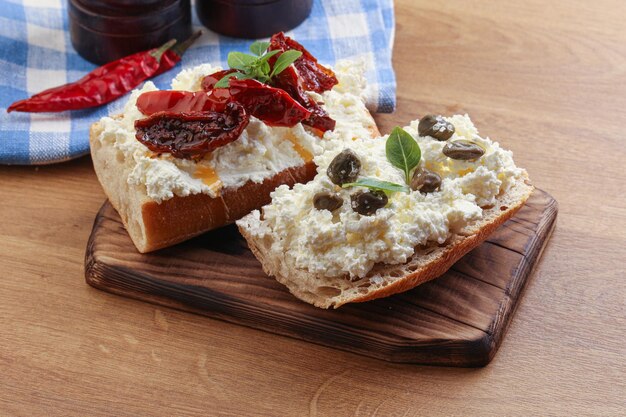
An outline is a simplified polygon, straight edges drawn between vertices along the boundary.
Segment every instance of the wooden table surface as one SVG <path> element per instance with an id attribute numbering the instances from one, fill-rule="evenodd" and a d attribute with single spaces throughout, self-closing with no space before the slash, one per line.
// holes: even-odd
<path id="1" fill-rule="evenodd" d="M 0 415 L 205 415 L 376 416 L 459 415 L 624 415 L 626 408 L 625 365 L 626 185 L 626 48 L 625 3 L 621 0 L 518 1 L 458 0 L 447 1 L 397 0 L 396 5 L 397 26 L 394 62 L 398 78 L 398 108 L 395 114 L 376 117 L 383 133 L 426 112 L 445 113 L 469 112 L 481 131 L 514 151 L 517 163 L 527 169 L 535 184 L 553 194 L 561 205 L 556 230 L 528 287 L 498 354 L 490 365 L 481 369 L 456 369 L 391 364 L 100 292 L 83 283 L 83 254 L 94 216 L 105 199 L 87 158 L 49 167 L 0 167 Z"/>

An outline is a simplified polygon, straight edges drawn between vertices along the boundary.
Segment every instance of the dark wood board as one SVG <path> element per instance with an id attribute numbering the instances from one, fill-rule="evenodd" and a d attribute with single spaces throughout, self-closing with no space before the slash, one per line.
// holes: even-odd
<path id="1" fill-rule="evenodd" d="M 390 361 L 465 367 L 484 366 L 493 358 L 501 342 L 526 283 L 554 227 L 558 208 L 555 200 L 544 191 L 536 190 L 521 210 L 481 245 L 461 259 L 443 276 L 405 293 L 367 303 L 346 305 L 336 310 L 322 310 L 300 301 L 294 297 L 280 284 L 266 276 L 234 226 L 224 227 L 178 245 L 149 254 L 140 254 L 136 251 L 117 214 L 108 201 L 103 205 L 96 218 L 86 251 L 85 272 L 87 283 L 99 289 L 118 294 L 328 346 Z"/>

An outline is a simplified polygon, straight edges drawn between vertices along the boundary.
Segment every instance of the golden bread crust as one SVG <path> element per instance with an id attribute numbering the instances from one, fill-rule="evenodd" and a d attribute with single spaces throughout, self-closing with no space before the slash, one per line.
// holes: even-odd
<path id="1" fill-rule="evenodd" d="M 90 127 L 90 150 L 95 171 L 104 191 L 112 205 L 119 213 L 123 223 L 138 251 L 144 253 L 170 246 L 216 228 L 232 223 L 252 211 L 270 203 L 270 193 L 280 185 L 285 184 L 291 187 L 296 183 L 307 182 L 315 176 L 316 168 L 313 161 L 284 170 L 260 183 L 248 182 L 241 187 L 223 189 L 219 197 L 213 198 L 206 194 L 196 194 L 183 197 L 177 196 L 159 203 L 149 198 L 144 187 L 129 185 L 127 179 L 134 166 L 134 161 L 129 160 L 111 145 L 101 143 L 98 138 L 102 131 L 101 123 L 97 122 Z M 378 129 L 373 125 L 372 138 L 379 135 Z"/>

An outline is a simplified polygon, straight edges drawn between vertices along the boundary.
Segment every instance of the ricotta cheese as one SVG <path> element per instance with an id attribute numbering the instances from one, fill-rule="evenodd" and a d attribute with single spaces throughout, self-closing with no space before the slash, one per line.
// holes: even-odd
<path id="1" fill-rule="evenodd" d="M 302 165 L 321 153 L 330 143 L 351 139 L 355 134 L 359 136 L 371 136 L 370 131 L 376 127 L 364 105 L 366 89 L 362 65 L 343 62 L 338 64 L 336 73 L 340 83 L 331 90 L 316 97 L 337 122 L 337 128 L 332 132 L 327 132 L 321 140 L 301 123 L 291 128 L 279 127 L 270 127 L 254 117 L 238 139 L 216 150 L 199 161 L 180 159 L 167 154 L 156 155 L 135 138 L 134 121 L 145 117 L 136 107 L 137 98 L 144 92 L 158 90 L 152 82 L 146 82 L 141 89 L 133 91 L 121 115 L 117 117 L 105 117 L 100 120 L 103 129 L 98 138 L 102 143 L 114 146 L 118 153 L 131 168 L 127 180 L 129 184 L 144 187 L 149 198 L 159 202 L 178 196 L 205 193 L 213 197 L 218 196 L 222 188 L 237 188 L 249 181 L 259 183 L 285 169 Z M 182 70 L 172 81 L 172 90 L 200 91 L 202 77 L 222 69 L 205 64 L 189 69 Z"/>
<path id="2" fill-rule="evenodd" d="M 314 158 L 319 170 L 314 180 L 306 184 L 297 184 L 291 189 L 284 185 L 277 188 L 272 194 L 272 203 L 257 211 L 237 223 L 242 227 L 246 227 L 253 236 L 262 239 L 269 235 L 273 243 L 271 249 L 275 256 L 280 256 L 291 267 L 330 277 L 345 275 L 352 277 L 364 277 L 376 263 L 403 264 L 413 255 L 416 246 L 433 242 L 443 244 L 450 235 L 482 217 L 482 207 L 495 203 L 496 196 L 507 189 L 524 175 L 524 171 L 514 165 L 511 152 L 504 150 L 495 142 L 480 136 L 468 116 L 457 115 L 446 119 L 455 124 L 456 132 L 450 140 L 467 139 L 479 143 L 487 151 L 481 158 L 474 162 L 453 160 L 442 154 L 444 143 L 429 137 L 419 137 L 417 132 L 418 120 L 404 129 L 414 137 L 422 151 L 421 165 L 438 173 L 442 178 L 441 190 L 426 194 L 397 192 L 390 196 L 388 205 L 370 216 L 360 215 L 351 208 L 350 197 L 357 189 L 353 188 L 342 189 L 331 182 L 325 172 L 333 158 L 344 148 L 350 148 L 357 154 L 361 162 L 360 176 L 404 184 L 404 174 L 387 160 L 385 150 L 386 136 L 375 140 L 363 138 L 341 143 Z M 322 191 L 338 193 L 344 204 L 334 212 L 314 209 L 313 196 Z"/>

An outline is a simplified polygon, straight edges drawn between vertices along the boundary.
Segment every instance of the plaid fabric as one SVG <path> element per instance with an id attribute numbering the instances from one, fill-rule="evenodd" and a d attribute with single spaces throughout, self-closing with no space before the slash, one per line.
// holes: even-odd
<path id="1" fill-rule="evenodd" d="M 95 109 L 50 114 L 6 113 L 6 108 L 13 102 L 48 88 L 64 84 L 78 79 L 96 67 L 77 55 L 69 40 L 66 0 L 0 0 L 0 164 L 45 164 L 65 161 L 89 153 L 88 132 L 90 124 L 103 116 L 119 112 L 126 100 L 122 99 Z M 315 0 L 311 15 L 305 22 L 288 34 L 304 45 L 323 63 L 332 65 L 336 60 L 346 58 L 364 58 L 368 65 L 367 78 L 374 92 L 368 106 L 372 111 L 393 112 L 395 105 L 395 77 L 391 62 L 394 28 L 393 0 Z M 182 64 L 153 80 L 159 88 L 168 88 L 171 80 L 181 69 L 207 62 L 224 66 L 228 52 L 234 50 L 246 51 L 250 41 L 222 37 L 203 28 L 203 35 L 183 57 Z M 202 27 L 194 16 L 194 26 Z"/>

